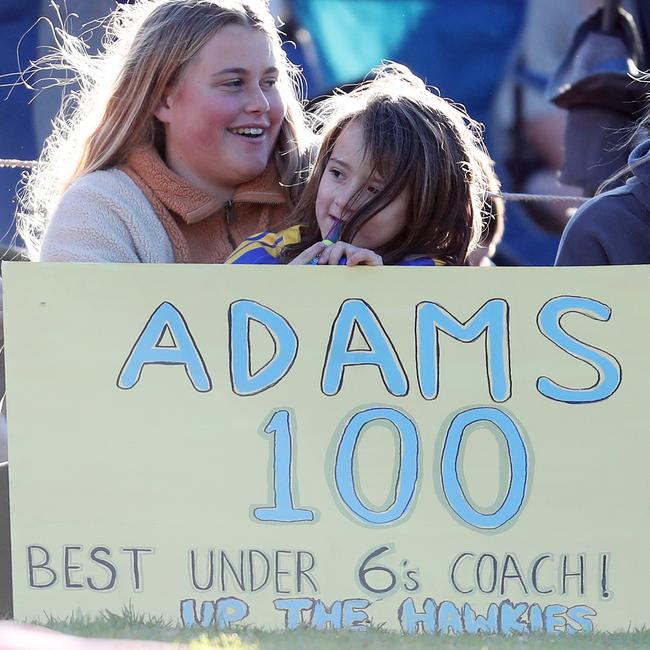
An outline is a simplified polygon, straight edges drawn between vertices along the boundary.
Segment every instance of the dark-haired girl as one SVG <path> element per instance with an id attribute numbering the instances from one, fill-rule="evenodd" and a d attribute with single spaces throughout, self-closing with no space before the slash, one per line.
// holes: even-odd
<path id="1" fill-rule="evenodd" d="M 270 264 L 283 263 L 299 264 L 436 265 L 463 265 L 480 238 L 489 169 L 481 164 L 484 149 L 476 128 L 463 109 L 429 91 L 422 81 L 402 65 L 386 64 L 375 71 L 375 77 L 348 94 L 338 94 L 325 101 L 318 112 L 322 127 L 322 144 L 307 185 L 289 219 L 291 226 L 277 233 L 265 232 L 246 239 L 228 259 L 228 263 Z"/>

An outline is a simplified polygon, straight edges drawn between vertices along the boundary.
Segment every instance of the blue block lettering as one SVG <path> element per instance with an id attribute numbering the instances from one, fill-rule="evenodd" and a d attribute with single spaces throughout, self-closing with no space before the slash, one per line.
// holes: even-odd
<path id="1" fill-rule="evenodd" d="M 313 600 L 308 598 L 279 598 L 272 601 L 276 610 L 285 612 L 285 629 L 290 630 L 297 629 L 303 623 L 302 618 L 302 612 L 311 610 L 313 606 Z"/>
<path id="2" fill-rule="evenodd" d="M 508 600 L 501 602 L 500 615 L 501 634 L 508 635 L 512 633 L 522 634 L 528 631 L 525 623 L 520 620 L 528 608 L 528 603 L 519 603 L 515 604 Z"/>
<path id="3" fill-rule="evenodd" d="M 455 635 L 463 634 L 463 626 L 460 613 L 458 609 L 454 603 L 449 601 L 444 601 L 439 605 L 438 618 L 438 632 L 441 634 L 447 634 L 452 633 Z"/>
<path id="4" fill-rule="evenodd" d="M 513 420 L 497 408 L 485 407 L 469 409 L 459 414 L 453 419 L 446 436 L 443 449 L 441 464 L 442 489 L 451 508 L 463 521 L 474 527 L 481 529 L 491 529 L 498 528 L 514 518 L 523 503 L 526 490 L 528 467 L 527 453 L 522 436 Z M 505 499 L 499 508 L 493 513 L 485 514 L 478 511 L 469 503 L 460 481 L 458 464 L 462 438 L 467 427 L 478 422 L 490 422 L 496 425 L 503 434 L 507 443 L 510 472 L 510 482 Z"/>
<path id="5" fill-rule="evenodd" d="M 196 611 L 196 603 L 195 599 L 187 599 L 181 601 L 180 605 L 181 611 L 181 620 L 184 627 L 191 628 L 195 627 L 197 624 L 205 628 L 209 627 L 213 624 L 215 615 L 215 603 L 212 601 L 203 601 L 201 605 L 201 610 L 200 619 L 197 620 Z"/>
<path id="6" fill-rule="evenodd" d="M 567 608 L 563 605 L 557 604 L 553 604 L 545 607 L 543 614 L 545 632 L 548 634 L 557 634 L 565 631 L 566 625 L 565 619 L 563 615 L 567 612 Z"/>
<path id="7" fill-rule="evenodd" d="M 437 628 L 437 610 L 436 603 L 430 598 L 426 598 L 423 603 L 423 611 L 417 611 L 414 602 L 412 598 L 407 598 L 400 606 L 398 610 L 398 618 L 403 633 L 408 634 L 416 634 L 421 626 L 423 632 L 430 634 L 435 633 Z"/>
<path id="8" fill-rule="evenodd" d="M 271 309 L 251 300 L 241 300 L 231 304 L 229 312 L 229 336 L 230 372 L 232 389 L 237 395 L 246 396 L 260 393 L 275 385 L 288 373 L 294 362 L 298 351 L 298 339 L 290 324 L 281 316 Z M 251 320 L 261 324 L 272 338 L 275 348 L 273 356 L 263 367 L 254 372 L 251 368 L 250 330 Z"/>
<path id="9" fill-rule="evenodd" d="M 537 320 L 538 328 L 547 339 L 572 356 L 590 365 L 596 370 L 597 380 L 592 387 L 578 389 L 561 386 L 548 377 L 542 376 L 537 380 L 537 388 L 540 393 L 552 400 L 568 403 L 591 403 L 606 400 L 617 390 L 621 382 L 622 371 L 619 363 L 611 354 L 582 342 L 567 333 L 561 326 L 561 318 L 568 313 L 579 313 L 592 319 L 607 322 L 611 315 L 611 308 L 605 304 L 592 299 L 574 296 L 559 296 L 546 303 L 539 312 Z"/>
<path id="10" fill-rule="evenodd" d="M 501 299 L 491 299 L 463 324 L 438 304 L 427 302 L 420 303 L 416 310 L 416 347 L 417 373 L 420 392 L 425 399 L 431 400 L 437 398 L 439 391 L 439 359 L 440 353 L 438 331 L 442 330 L 456 340 L 464 342 L 472 342 L 485 332 L 485 350 L 489 389 L 492 400 L 496 402 L 504 402 L 511 397 L 511 383 L 509 341 L 509 304 Z"/>
<path id="11" fill-rule="evenodd" d="M 136 342 L 120 372 L 117 383 L 119 388 L 128 390 L 134 387 L 140 378 L 143 367 L 150 364 L 159 365 L 182 365 L 194 388 L 201 393 L 211 391 L 212 384 L 204 362 L 194 341 L 183 316 L 171 303 L 163 302 L 153 313 Z M 163 345 L 162 341 L 166 333 L 171 339 L 174 345 Z"/>
<path id="12" fill-rule="evenodd" d="M 261 521 L 287 522 L 314 521 L 314 514 L 312 510 L 294 508 L 292 490 L 292 438 L 290 424 L 290 416 L 287 410 L 276 411 L 265 428 L 265 432 L 271 435 L 275 434 L 273 473 L 273 506 L 256 508 L 253 511 L 253 517 Z"/>
<path id="13" fill-rule="evenodd" d="M 543 614 L 541 606 L 537 604 L 532 604 L 529 609 L 528 615 L 529 623 L 529 628 L 530 632 L 535 633 L 543 631 Z"/>
<path id="14" fill-rule="evenodd" d="M 321 600 L 316 600 L 314 604 L 311 624 L 316 630 L 323 630 L 330 626 L 335 630 L 341 630 L 343 621 L 342 616 L 342 602 L 338 600 L 333 602 L 329 610 Z"/>
<path id="15" fill-rule="evenodd" d="M 322 378 L 322 392 L 329 396 L 337 394 L 341 389 L 344 371 L 347 366 L 364 365 L 374 365 L 378 367 L 387 390 L 394 396 L 405 396 L 409 390 L 408 380 L 394 347 L 377 316 L 365 301 L 358 299 L 349 299 L 342 304 L 332 328 Z M 349 350 L 349 348 L 356 327 L 367 343 L 368 350 Z"/>
<path id="16" fill-rule="evenodd" d="M 465 603 L 463 610 L 463 619 L 467 633 L 472 634 L 483 633 L 494 634 L 498 634 L 498 622 L 499 608 L 496 603 L 490 604 L 486 616 L 477 615 L 468 603 Z"/>
<path id="17" fill-rule="evenodd" d="M 364 631 L 368 628 L 364 624 L 369 621 L 368 613 L 364 610 L 370 605 L 370 601 L 366 599 L 348 599 L 343 601 L 342 619 L 344 628 Z"/>
<path id="18" fill-rule="evenodd" d="M 413 499 L 418 476 L 419 454 L 419 438 L 414 424 L 406 415 L 392 408 L 373 408 L 355 414 L 346 426 L 337 450 L 335 468 L 335 479 L 338 492 L 342 500 L 355 516 L 364 522 L 375 524 L 387 524 L 396 521 L 405 515 Z M 400 436 L 400 454 L 394 500 L 386 510 L 380 511 L 371 510 L 362 503 L 357 494 L 354 477 L 354 456 L 357 443 L 363 427 L 376 420 L 386 420 L 395 426 Z"/>
<path id="19" fill-rule="evenodd" d="M 590 617 L 596 616 L 596 611 L 589 606 L 577 605 L 568 609 L 567 616 L 569 620 L 569 625 L 567 625 L 567 632 L 570 634 L 574 634 L 579 632 L 588 633 L 593 632 L 594 627 Z M 572 624 L 579 625 L 577 630 Z"/>
<path id="20" fill-rule="evenodd" d="M 225 597 L 215 601 L 216 610 L 215 613 L 215 621 L 218 628 L 223 629 L 228 627 L 232 624 L 241 621 L 247 617 L 249 613 L 249 607 L 247 603 L 240 599 L 235 597 Z"/>

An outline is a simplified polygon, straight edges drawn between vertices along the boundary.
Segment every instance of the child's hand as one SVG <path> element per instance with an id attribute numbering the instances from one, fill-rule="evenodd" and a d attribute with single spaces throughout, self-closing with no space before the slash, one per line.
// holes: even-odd
<path id="1" fill-rule="evenodd" d="M 379 266 L 383 265 L 382 257 L 371 250 L 357 247 L 351 244 L 341 241 L 328 245 L 321 241 L 308 248 L 290 262 L 290 264 L 306 265 L 310 263 L 324 265 L 338 265 L 342 257 L 346 256 L 346 264 L 349 266 L 360 265 Z"/>
<path id="2" fill-rule="evenodd" d="M 320 253 L 319 262 L 320 265 L 337 265 L 344 255 L 347 259 L 346 265 L 350 266 L 359 265 L 379 266 L 383 265 L 382 257 L 371 250 L 358 247 L 342 241 L 339 241 L 327 247 Z"/>
<path id="3" fill-rule="evenodd" d="M 313 260 L 319 258 L 321 254 L 327 246 L 326 244 L 321 241 L 311 246 L 295 257 L 289 264 L 294 265 L 304 265 L 312 263 Z M 313 262 L 315 264 L 318 262 Z"/>

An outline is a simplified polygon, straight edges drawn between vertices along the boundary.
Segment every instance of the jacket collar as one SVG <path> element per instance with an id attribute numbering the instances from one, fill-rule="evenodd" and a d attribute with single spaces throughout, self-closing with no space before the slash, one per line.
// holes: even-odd
<path id="1" fill-rule="evenodd" d="M 196 223 L 223 210 L 226 204 L 192 185 L 165 165 L 158 153 L 153 147 L 138 147 L 128 155 L 127 163 L 160 200 L 168 210 L 178 215 L 188 224 Z M 280 205 L 287 202 L 279 186 L 279 178 L 275 162 L 272 160 L 262 174 L 237 188 L 233 196 L 232 202 L 241 202 Z"/>

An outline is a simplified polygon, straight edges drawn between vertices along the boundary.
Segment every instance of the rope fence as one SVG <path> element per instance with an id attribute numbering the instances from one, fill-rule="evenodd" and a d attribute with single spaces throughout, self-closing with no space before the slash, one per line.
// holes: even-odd
<path id="1" fill-rule="evenodd" d="M 4 159 L 0 158 L 0 168 L 24 168 L 31 169 L 37 165 L 37 161 L 26 161 L 15 159 Z"/>
<path id="2" fill-rule="evenodd" d="M 577 204 L 581 204 L 589 200 L 589 197 L 564 196 L 556 195 L 546 195 L 515 193 L 494 193 L 488 192 L 489 196 L 507 201 L 524 202 L 565 202 Z M 21 168 L 32 169 L 37 165 L 37 161 L 26 161 L 15 159 L 4 159 L 0 158 L 0 168 Z"/>
<path id="3" fill-rule="evenodd" d="M 542 201 L 549 202 L 565 202 L 569 203 L 582 204 L 590 200 L 591 197 L 568 196 L 558 195 L 545 195 L 518 193 L 496 193 L 488 192 L 488 195 L 493 197 L 502 199 L 506 201 L 527 202 L 538 202 Z"/>

